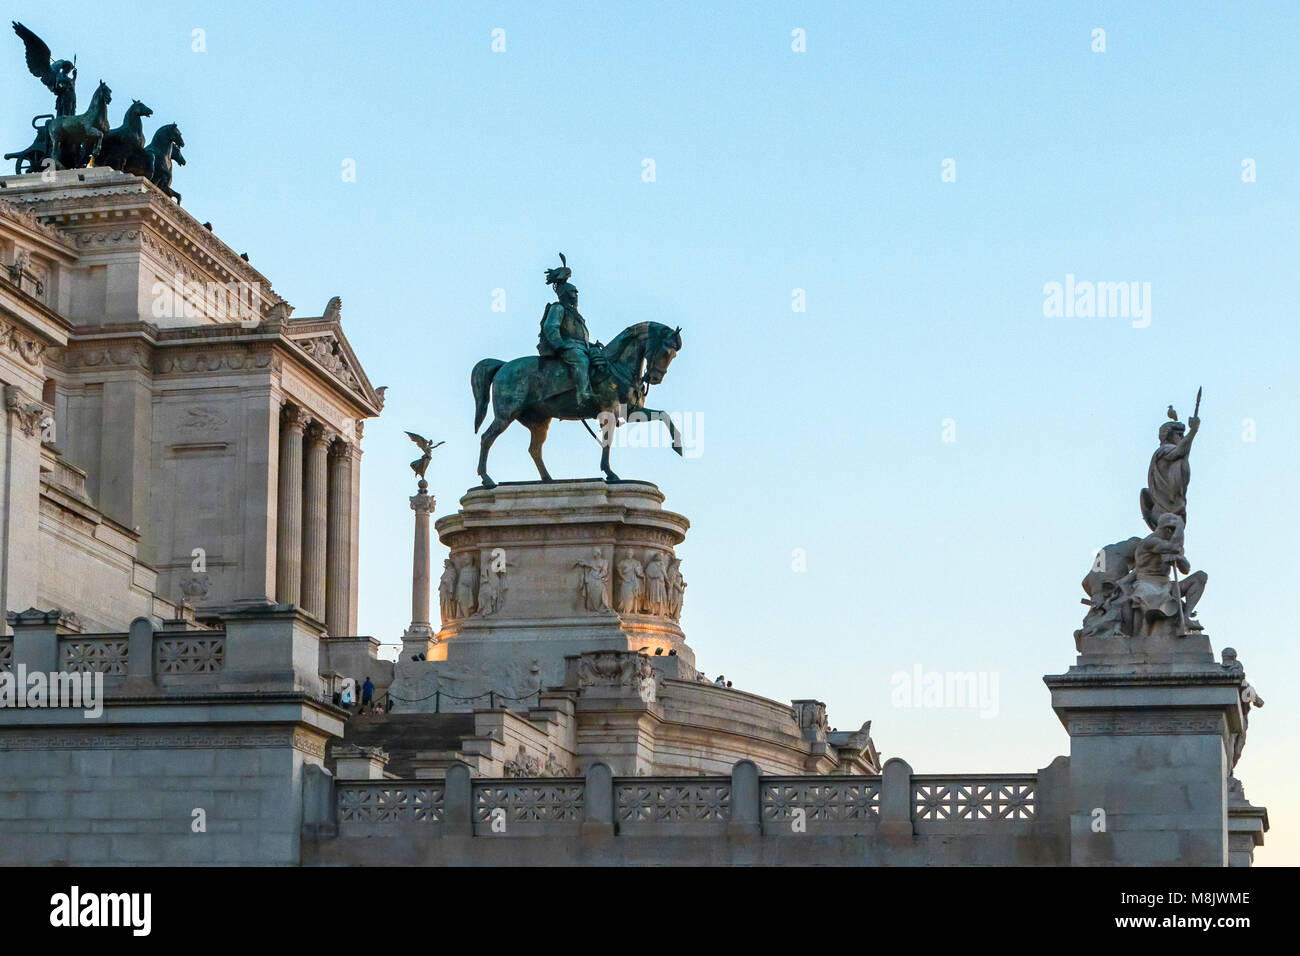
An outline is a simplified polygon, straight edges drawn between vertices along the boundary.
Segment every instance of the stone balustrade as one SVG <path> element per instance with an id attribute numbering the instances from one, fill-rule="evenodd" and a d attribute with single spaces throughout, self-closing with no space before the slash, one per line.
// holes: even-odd
<path id="1" fill-rule="evenodd" d="M 771 852 L 801 859 L 816 848 L 832 848 L 833 853 L 875 855 L 878 863 L 916 863 L 936 845 L 965 845 L 964 855 L 993 862 L 1056 862 L 1052 834 L 1064 820 L 1046 820 L 1039 807 L 1040 774 L 913 775 L 908 764 L 895 758 L 879 776 L 763 776 L 751 761 L 737 762 L 730 776 L 613 777 L 605 764 L 595 763 L 579 778 L 473 778 L 465 764 L 452 765 L 445 780 L 333 780 L 326 775 L 313 778 L 313 786 L 326 788 L 332 796 L 308 795 L 304 804 L 327 807 L 328 818 L 306 820 L 315 862 L 358 862 L 383 857 L 401 844 L 401 863 L 483 863 L 502 860 L 501 840 L 515 845 L 514 852 L 545 862 L 576 862 L 599 849 L 598 858 L 607 862 L 632 859 L 649 846 L 661 862 L 697 862 L 711 844 L 757 839 L 759 845 L 783 846 Z M 1056 774 L 1044 771 L 1049 789 Z M 680 855 L 663 847 L 682 847 Z"/>
<path id="2" fill-rule="evenodd" d="M 126 633 L 77 633 L 68 617 L 59 611 L 11 613 L 8 618 L 16 633 L 0 639 L 0 669 L 13 670 L 22 664 L 27 672 L 104 674 L 107 688 L 115 692 L 125 687 L 129 693 L 148 693 L 151 687 L 165 689 L 179 684 L 218 683 L 234 688 L 254 685 L 264 690 L 306 690 L 315 697 L 319 688 L 320 626 L 292 607 L 270 606 L 232 614 L 223 620 L 223 629 L 190 629 L 169 624 L 158 630 L 149 618 L 137 618 Z"/>
<path id="3" fill-rule="evenodd" d="M 129 634 L 76 634 L 58 637 L 57 659 L 58 671 L 69 673 L 102 673 L 106 676 L 126 676 L 129 654 Z"/>
<path id="4" fill-rule="evenodd" d="M 152 653 L 141 654 L 141 663 L 148 666 L 147 675 L 159 677 L 180 676 L 218 673 L 224 669 L 225 637 L 224 632 L 206 630 L 202 631 L 159 631 L 152 634 Z M 57 641 L 57 670 L 69 673 L 102 673 L 107 677 L 124 677 L 128 675 L 132 659 L 130 633 L 59 635 Z M 0 660 L 12 663 L 12 643 L 10 639 L 6 658 L 4 649 L 0 649 Z"/>

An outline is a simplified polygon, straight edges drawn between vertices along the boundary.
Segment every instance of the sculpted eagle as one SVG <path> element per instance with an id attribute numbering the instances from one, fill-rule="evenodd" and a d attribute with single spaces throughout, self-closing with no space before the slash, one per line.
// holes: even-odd
<path id="1" fill-rule="evenodd" d="M 24 43 L 26 62 L 29 71 L 56 95 L 56 116 L 76 115 L 75 81 L 76 75 L 75 61 L 53 59 L 50 49 L 37 35 L 17 21 L 11 21 L 14 31 Z"/>

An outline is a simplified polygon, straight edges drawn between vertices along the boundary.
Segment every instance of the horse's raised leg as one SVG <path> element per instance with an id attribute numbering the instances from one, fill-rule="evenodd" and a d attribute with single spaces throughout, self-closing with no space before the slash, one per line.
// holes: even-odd
<path id="1" fill-rule="evenodd" d="M 673 450 L 680 456 L 684 456 L 682 437 L 669 414 L 663 411 L 649 408 L 641 408 L 641 413 L 645 415 L 648 421 L 660 420 L 668 427 L 672 443 Z"/>
<path id="2" fill-rule="evenodd" d="M 510 420 L 496 417 L 484 431 L 481 437 L 481 446 L 480 457 L 477 472 L 482 480 L 482 487 L 489 489 L 493 488 L 496 484 L 488 475 L 486 471 L 486 462 L 490 448 L 495 440 L 510 424 Z"/>
<path id="3" fill-rule="evenodd" d="M 528 425 L 531 435 L 529 450 L 530 455 L 533 459 L 538 470 L 542 481 L 551 481 L 552 479 L 545 466 L 542 456 L 542 448 L 547 436 L 550 421 Z"/>

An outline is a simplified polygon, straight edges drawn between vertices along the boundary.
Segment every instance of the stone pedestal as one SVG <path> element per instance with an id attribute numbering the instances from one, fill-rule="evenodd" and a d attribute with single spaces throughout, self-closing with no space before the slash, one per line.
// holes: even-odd
<path id="1" fill-rule="evenodd" d="M 1241 731 L 1240 676 L 1215 662 L 1207 636 L 1194 634 L 1184 637 L 1153 638 L 1140 642 L 1122 638 L 1085 640 L 1077 663 L 1064 674 L 1045 677 L 1055 711 L 1070 734 L 1069 795 L 1071 858 L 1072 865 L 1228 865 L 1229 859 L 1227 782 L 1233 735 Z"/>
<path id="2" fill-rule="evenodd" d="M 1246 798 L 1244 791 L 1239 784 L 1234 787 L 1231 780 L 1229 784 L 1228 804 L 1229 865 L 1235 867 L 1248 867 L 1253 865 L 1254 849 L 1264 843 L 1264 834 L 1269 828 L 1267 808 L 1253 806 Z"/>
<path id="3" fill-rule="evenodd" d="M 443 622 L 424 662 L 412 662 L 406 646 L 396 671 L 392 695 L 398 710 L 467 710 L 496 703 L 520 708 L 536 702 L 537 690 L 564 682 L 565 657 L 599 649 L 674 654 L 693 672 L 694 656 L 677 621 L 684 586 L 674 551 L 690 525 L 685 517 L 662 509 L 664 497 L 652 483 L 578 480 L 568 481 L 503 483 L 492 489 L 473 489 L 460 499 L 460 511 L 436 522 L 439 537 L 450 553 L 443 567 L 439 596 Z"/>

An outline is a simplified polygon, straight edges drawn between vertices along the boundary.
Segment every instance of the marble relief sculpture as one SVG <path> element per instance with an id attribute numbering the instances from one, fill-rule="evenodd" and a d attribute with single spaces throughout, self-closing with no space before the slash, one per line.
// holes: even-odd
<path id="1" fill-rule="evenodd" d="M 644 610 L 647 614 L 662 616 L 667 615 L 669 606 L 667 588 L 667 567 L 662 553 L 654 552 L 644 567 L 645 583 Z"/>
<path id="2" fill-rule="evenodd" d="M 508 586 L 507 577 L 509 563 L 503 558 L 499 561 L 491 555 L 485 555 L 483 568 L 480 578 L 477 606 L 479 615 L 486 616 L 499 612 L 504 606 Z"/>
<path id="3" fill-rule="evenodd" d="M 458 572 L 456 590 L 456 616 L 460 618 L 467 618 L 474 614 L 477 606 L 478 581 L 478 570 L 476 562 L 472 558 L 461 565 Z"/>
<path id="4" fill-rule="evenodd" d="M 439 595 L 441 619 L 444 624 L 456 618 L 457 614 L 456 595 L 458 579 L 458 569 L 451 559 L 444 559 L 444 568 L 439 581 Z"/>
<path id="5" fill-rule="evenodd" d="M 668 616 L 676 622 L 680 619 L 684 598 L 685 582 L 681 572 L 681 559 L 674 557 L 670 561 L 667 572 Z"/>
<path id="6" fill-rule="evenodd" d="M 621 613 L 637 613 L 640 609 L 643 584 L 646 574 L 641 562 L 633 556 L 629 554 L 617 563 L 617 574 L 616 609 Z"/>
<path id="7" fill-rule="evenodd" d="M 211 590 L 213 583 L 211 577 L 206 574 L 192 574 L 181 579 L 180 585 L 183 596 L 184 603 L 193 605 L 203 601 Z"/>
<path id="8" fill-rule="evenodd" d="M 610 576 L 609 562 L 603 557 L 601 548 L 594 548 L 591 559 L 579 559 L 574 566 L 583 569 L 579 590 L 582 603 L 587 611 L 595 612 L 608 609 L 608 603 L 605 596 L 606 586 Z"/>

